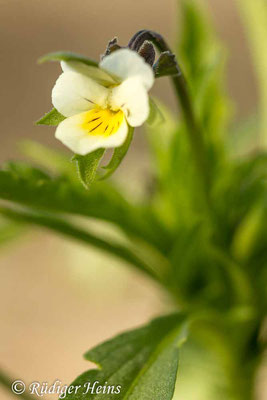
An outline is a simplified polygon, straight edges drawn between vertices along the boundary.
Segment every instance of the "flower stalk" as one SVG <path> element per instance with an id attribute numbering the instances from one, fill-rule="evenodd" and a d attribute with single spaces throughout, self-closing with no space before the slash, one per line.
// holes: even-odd
<path id="1" fill-rule="evenodd" d="M 210 206 L 209 192 L 210 188 L 210 180 L 207 162 L 206 159 L 205 148 L 202 131 L 196 119 L 189 93 L 186 80 L 178 63 L 170 48 L 162 36 L 156 32 L 149 30 L 141 30 L 134 35 L 128 44 L 129 48 L 136 51 L 139 51 L 144 42 L 148 41 L 152 42 L 162 55 L 168 55 L 173 61 L 172 69 L 173 73 L 169 76 L 172 80 L 178 102 L 181 107 L 183 115 L 187 128 L 188 138 L 191 146 L 195 161 L 197 170 L 201 178 L 203 190 L 203 195 L 205 196 L 206 206 Z"/>

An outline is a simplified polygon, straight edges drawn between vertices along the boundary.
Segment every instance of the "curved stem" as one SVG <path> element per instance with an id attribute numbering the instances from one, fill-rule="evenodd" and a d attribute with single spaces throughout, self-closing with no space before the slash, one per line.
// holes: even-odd
<path id="1" fill-rule="evenodd" d="M 202 182 L 203 193 L 206 200 L 206 206 L 210 206 L 209 189 L 210 191 L 210 180 L 207 162 L 206 161 L 205 147 L 203 137 L 200 126 L 197 122 L 194 112 L 185 78 L 176 60 L 176 73 L 169 77 L 171 77 L 178 101 L 182 110 L 187 129 L 188 138 L 191 146 L 195 161 L 196 167 Z M 148 30 L 141 30 L 135 34 L 128 44 L 129 47 L 137 51 L 141 48 L 142 44 L 147 40 L 153 43 L 160 52 L 169 52 L 172 54 L 171 50 L 166 42 L 159 33 Z"/>

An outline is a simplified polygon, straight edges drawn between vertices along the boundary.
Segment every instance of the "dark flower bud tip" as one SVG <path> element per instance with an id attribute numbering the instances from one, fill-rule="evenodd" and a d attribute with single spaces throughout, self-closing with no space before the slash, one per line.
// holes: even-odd
<path id="1" fill-rule="evenodd" d="M 155 59 L 156 53 L 154 47 L 152 43 L 148 41 L 145 41 L 142 45 L 140 49 L 138 51 L 139 55 L 142 56 L 149 65 L 153 66 Z"/>
<path id="2" fill-rule="evenodd" d="M 121 48 L 122 47 L 118 45 L 118 40 L 116 36 L 115 38 L 114 38 L 108 42 L 108 44 L 104 54 L 103 54 L 101 58 L 103 58 L 108 55 L 117 50 Z"/>

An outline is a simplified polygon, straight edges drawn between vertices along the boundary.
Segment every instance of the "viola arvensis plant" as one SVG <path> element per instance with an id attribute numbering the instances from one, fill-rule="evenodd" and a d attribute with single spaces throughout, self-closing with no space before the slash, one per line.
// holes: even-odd
<path id="1" fill-rule="evenodd" d="M 126 48 L 118 50 L 103 58 L 98 67 L 90 66 L 74 61 L 66 62 L 62 61 L 61 65 L 63 72 L 58 79 L 52 91 L 52 102 L 54 106 L 66 119 L 59 124 L 56 133 L 56 137 L 74 152 L 81 155 L 85 155 L 97 149 L 121 146 L 126 139 L 129 126 L 136 127 L 142 125 L 149 115 L 149 103 L 148 90 L 152 87 L 154 80 L 154 74 L 150 65 L 135 51 Z"/>
<path id="2" fill-rule="evenodd" d="M 127 48 L 118 46 L 117 39 L 110 41 L 104 55 L 99 63 L 88 58 L 70 53 L 52 53 L 44 57 L 41 61 L 53 60 L 60 61 L 63 72 L 59 77 L 52 91 L 52 102 L 55 108 L 38 122 L 38 124 L 57 125 L 56 136 L 59 140 L 76 154 L 74 159 L 78 164 L 79 175 L 86 188 L 92 182 L 96 174 L 98 165 L 104 153 L 105 149 L 114 148 L 113 156 L 110 163 L 104 167 L 108 170 L 104 176 L 110 176 L 116 169 L 127 152 L 133 135 L 133 128 L 142 125 L 147 119 L 154 104 L 149 98 L 148 92 L 151 88 L 157 76 L 169 75 L 174 65 L 174 73 L 177 74 L 176 63 L 173 59 L 173 55 L 168 51 L 163 52 L 155 64 L 155 50 L 152 42 L 159 38 L 147 31 L 139 31 L 130 41 Z"/>

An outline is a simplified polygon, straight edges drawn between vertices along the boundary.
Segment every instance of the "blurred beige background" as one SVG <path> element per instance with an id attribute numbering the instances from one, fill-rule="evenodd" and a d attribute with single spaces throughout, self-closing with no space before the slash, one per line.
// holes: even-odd
<path id="1" fill-rule="evenodd" d="M 56 378 L 67 384 L 90 365 L 82 359 L 82 354 L 93 345 L 124 329 L 136 326 L 164 309 L 165 303 L 161 293 L 145 279 L 116 261 L 78 244 L 71 243 L 46 232 L 34 230 L 20 240 L 0 249 L 0 304 L 1 322 L 0 355 L 1 364 L 13 377 L 24 379 L 28 382 L 37 381 L 53 383 Z M 109 39 L 117 35 L 122 45 L 139 29 L 148 28 L 159 31 L 174 44 L 177 27 L 177 0 L 156 1 L 152 0 L 94 0 L 0 0 L 0 59 L 1 95 L 0 102 L 1 124 L 1 141 L 0 154 L 1 162 L 19 156 L 17 145 L 20 140 L 32 138 L 44 143 L 61 148 L 54 138 L 54 128 L 34 127 L 33 122 L 51 108 L 51 89 L 60 71 L 59 66 L 53 63 L 39 66 L 35 63 L 38 57 L 50 51 L 69 50 L 96 58 L 103 52 Z M 234 7 L 234 0 L 207 0 L 218 33 L 229 49 L 228 88 L 237 105 L 236 116 L 246 114 L 256 106 L 256 89 L 249 56 L 238 15 Z M 145 144 L 141 134 L 137 134 L 133 147 L 125 162 L 121 177 L 137 176 L 146 170 Z M 173 99 L 168 81 L 164 79 L 158 83 L 155 93 L 172 106 Z M 12 398 L 0 388 L 0 396 L 3 400 Z"/>

